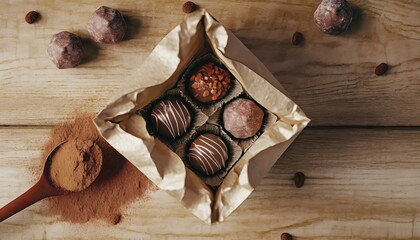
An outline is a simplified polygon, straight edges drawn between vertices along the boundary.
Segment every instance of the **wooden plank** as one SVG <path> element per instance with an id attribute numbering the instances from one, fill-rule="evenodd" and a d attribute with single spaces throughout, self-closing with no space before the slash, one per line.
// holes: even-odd
<path id="1" fill-rule="evenodd" d="M 257 189 L 226 222 L 212 226 L 206 225 L 180 206 L 177 201 L 160 191 L 153 193 L 148 201 L 133 203 L 127 210 L 123 222 L 115 226 L 111 226 L 103 222 L 91 222 L 81 225 L 62 222 L 49 214 L 42 201 L 0 224 L 0 239 L 73 239 L 77 238 L 96 239 L 194 239 L 279 239 L 279 235 L 286 231 L 302 239 L 420 239 L 420 169 L 420 128 L 390 129 L 386 128 L 372 129 L 363 128 L 343 129 L 318 128 L 305 130 L 277 163 Z M 42 144 L 47 138 L 50 129 L 14 128 L 0 128 L 0 207 L 30 186 L 33 178 L 25 173 L 28 166 L 33 166 L 33 162 L 38 157 Z M 308 177 L 305 186 L 299 189 L 295 188 L 291 179 L 295 171 L 303 171 Z"/>
<path id="2" fill-rule="evenodd" d="M 420 125 L 420 111 L 417 105 L 420 89 L 418 78 L 420 66 L 420 35 L 419 31 L 420 1 L 355 0 L 350 2 L 356 6 L 357 16 L 349 32 L 341 36 L 331 36 L 320 33 L 312 23 L 312 15 L 319 1 L 315 0 L 299 2 L 282 0 L 273 1 L 197 1 L 237 35 L 271 70 L 313 121 L 311 125 Z M 122 85 L 132 84 L 135 89 L 141 77 L 136 75 L 136 69 L 162 37 L 183 19 L 183 13 L 179 10 L 183 1 L 104 1 L 100 3 L 120 9 L 128 17 L 129 29 L 126 40 L 116 45 L 99 45 L 88 42 L 88 57 L 78 69 L 57 70 L 46 56 L 46 47 L 52 34 L 62 30 L 68 30 L 88 39 L 86 24 L 90 15 L 99 5 L 94 1 L 47 1 L 27 3 L 20 0 L 0 3 L 0 114 L 0 125 L 19 124 L 33 124 L 44 125 L 55 124 L 71 118 L 75 111 L 88 112 L 97 112 L 104 107 L 109 100 L 121 94 Z M 38 10 L 44 16 L 37 24 L 29 25 L 22 20 L 28 10 Z M 381 62 L 387 62 L 392 67 L 386 76 L 378 77 L 373 74 L 374 67 Z M 295 30 L 302 32 L 305 37 L 304 45 L 297 47 L 291 46 L 290 39 Z"/>
<path id="3" fill-rule="evenodd" d="M 312 120 L 312 125 L 385 125 L 389 126 L 406 125 L 420 125 L 420 112 L 417 104 L 420 94 L 419 74 L 420 70 L 420 34 L 419 30 L 420 8 L 420 1 L 365 1 L 350 1 L 355 7 L 356 17 L 348 32 L 340 36 L 330 36 L 322 33 L 314 27 L 312 16 L 314 8 L 314 1 L 303 6 L 299 4 L 283 6 L 279 5 L 268 11 L 261 10 L 256 12 L 264 12 L 264 19 L 243 17 L 245 29 L 238 28 L 235 32 L 238 36 L 265 64 L 290 93 L 292 97 Z M 303 46 L 291 47 L 291 37 L 295 31 L 303 32 L 305 40 Z M 387 74 L 379 77 L 374 74 L 375 67 L 382 62 L 388 63 L 390 68 Z"/>
<path id="4" fill-rule="evenodd" d="M 14 1 L 8 5 L 5 1 L 1 3 L 0 40 L 0 79 L 1 83 L 0 98 L 0 106 L 1 124 L 54 124 L 70 118 L 75 111 L 88 112 L 97 112 L 104 107 L 112 96 L 117 95 L 122 83 L 131 81 L 141 77 L 134 74 L 136 69 L 162 37 L 172 29 L 175 23 L 180 22 L 182 18 L 182 14 L 178 12 L 171 14 L 171 8 L 163 7 L 157 2 L 133 1 L 124 3 L 104 2 L 103 4 L 115 7 L 121 10 L 128 20 L 128 30 L 126 40 L 116 45 L 95 44 L 87 40 L 89 37 L 86 26 L 89 17 L 99 6 L 97 2 L 74 1 L 60 2 L 50 1 L 27 3 L 23 1 Z M 66 30 L 79 34 L 87 44 L 87 58 L 78 69 L 57 70 L 46 55 L 46 48 L 52 35 L 62 30 Z M 37 23 L 33 25 L 26 24 L 23 20 L 26 12 L 33 9 L 38 10 L 42 15 L 42 19 Z"/>

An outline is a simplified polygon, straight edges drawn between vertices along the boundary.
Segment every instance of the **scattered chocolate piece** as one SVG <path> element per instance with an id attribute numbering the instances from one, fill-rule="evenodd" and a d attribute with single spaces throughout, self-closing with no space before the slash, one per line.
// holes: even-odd
<path id="1" fill-rule="evenodd" d="M 348 28 L 351 22 L 352 22 L 353 12 L 351 5 L 345 0 L 322 0 L 322 1 L 314 13 L 314 19 L 315 23 L 322 32 L 329 34 L 336 35 L 345 32 Z"/>
<path id="2" fill-rule="evenodd" d="M 380 76 L 386 73 L 388 69 L 388 65 L 386 63 L 382 63 L 378 65 L 375 69 L 375 74 L 378 76 Z"/>
<path id="3" fill-rule="evenodd" d="M 54 64 L 59 68 L 71 68 L 75 67 L 80 64 L 83 56 L 83 47 L 81 39 L 76 35 L 72 33 L 66 31 L 62 31 L 62 32 L 55 34 L 52 38 L 48 46 L 47 51 L 49 57 Z"/>
<path id="4" fill-rule="evenodd" d="M 91 36 L 96 42 L 105 43 L 115 43 L 121 41 L 126 33 L 127 27 L 126 23 L 123 16 L 118 10 L 110 8 L 105 6 L 102 6 L 96 10 L 92 15 L 88 23 L 88 31 Z"/>
<path id="5" fill-rule="evenodd" d="M 114 225 L 116 225 L 120 223 L 122 219 L 122 215 L 120 214 L 116 214 L 112 216 L 111 219 L 111 223 Z"/>
<path id="6" fill-rule="evenodd" d="M 294 45 L 298 45 L 302 42 L 303 38 L 303 34 L 299 32 L 295 32 L 292 37 L 292 44 Z"/>
<path id="7" fill-rule="evenodd" d="M 231 86 L 232 80 L 227 69 L 218 66 L 211 62 L 204 65 L 200 66 L 196 72 L 191 75 L 187 84 L 188 89 L 194 99 L 200 102 L 205 103 L 213 102 L 222 99 L 227 93 Z"/>
<path id="8" fill-rule="evenodd" d="M 294 176 L 294 179 L 295 185 L 298 189 L 299 188 L 303 187 L 305 180 L 306 177 L 305 177 L 304 173 L 300 172 L 296 172 Z"/>
<path id="9" fill-rule="evenodd" d="M 195 3 L 191 1 L 188 1 L 184 3 L 182 7 L 183 12 L 186 13 L 190 13 L 196 10 L 197 7 Z"/>
<path id="10" fill-rule="evenodd" d="M 31 11 L 27 13 L 25 17 L 25 21 L 29 24 L 33 24 L 35 22 L 39 19 L 40 15 L 38 12 L 34 11 Z"/>
<path id="11" fill-rule="evenodd" d="M 225 163 L 228 158 L 228 150 L 223 140 L 218 136 L 209 133 L 205 133 L 197 137 L 191 144 L 188 151 L 188 157 L 189 161 L 195 170 L 206 176 L 213 175 L 218 172 L 225 167 Z"/>
<path id="12" fill-rule="evenodd" d="M 282 233 L 281 236 L 281 240 L 293 240 L 292 234 L 291 236 L 289 233 Z"/>
<path id="13" fill-rule="evenodd" d="M 178 99 L 166 99 L 157 103 L 154 107 L 151 113 L 152 125 L 159 135 L 168 138 L 174 139 L 186 133 L 189 128 L 191 124 L 191 115 L 187 107 Z"/>
<path id="14" fill-rule="evenodd" d="M 248 99 L 242 98 L 237 98 L 226 105 L 223 112 L 223 120 L 224 128 L 236 138 L 245 139 L 254 136 L 258 132 L 262 125 L 264 114 L 263 110 L 253 101 Z"/>

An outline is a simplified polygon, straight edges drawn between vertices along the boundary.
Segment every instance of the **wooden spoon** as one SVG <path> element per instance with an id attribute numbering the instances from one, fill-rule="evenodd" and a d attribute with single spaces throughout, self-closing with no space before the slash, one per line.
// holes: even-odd
<path id="1" fill-rule="evenodd" d="M 5 206 L 0 209 L 0 222 L 1 222 L 13 215 L 38 201 L 48 197 L 60 195 L 67 194 L 71 192 L 54 185 L 50 179 L 49 174 L 51 162 L 52 157 L 63 144 L 68 141 L 65 141 L 56 146 L 51 152 L 48 156 L 44 166 L 43 172 L 38 182 L 28 190 L 20 196 Z"/>

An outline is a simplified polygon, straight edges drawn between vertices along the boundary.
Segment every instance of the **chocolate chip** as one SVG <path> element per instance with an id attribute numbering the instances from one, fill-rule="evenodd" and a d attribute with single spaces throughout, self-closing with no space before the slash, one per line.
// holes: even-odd
<path id="1" fill-rule="evenodd" d="M 388 69 L 388 65 L 386 63 L 382 63 L 378 65 L 375 69 L 375 74 L 378 76 L 380 76 L 386 73 Z"/>
<path id="2" fill-rule="evenodd" d="M 293 240 L 293 236 L 288 233 L 282 233 L 281 236 L 281 240 Z"/>
<path id="3" fill-rule="evenodd" d="M 194 11 L 195 9 L 196 11 L 196 7 L 197 7 L 195 3 L 191 1 L 188 1 L 184 3 L 182 7 L 183 12 L 186 13 L 190 13 Z"/>
<path id="4" fill-rule="evenodd" d="M 25 21 L 29 24 L 31 24 L 37 21 L 40 16 L 41 15 L 37 12 L 35 11 L 31 11 L 27 13 L 25 17 Z"/>
<path id="5" fill-rule="evenodd" d="M 299 32 L 295 32 L 292 37 L 292 44 L 294 45 L 298 45 L 302 42 L 303 38 L 303 34 Z"/>
<path id="6" fill-rule="evenodd" d="M 303 187 L 305 181 L 305 177 L 304 173 L 300 172 L 296 172 L 294 176 L 294 179 L 295 185 L 298 189 L 299 188 Z"/>

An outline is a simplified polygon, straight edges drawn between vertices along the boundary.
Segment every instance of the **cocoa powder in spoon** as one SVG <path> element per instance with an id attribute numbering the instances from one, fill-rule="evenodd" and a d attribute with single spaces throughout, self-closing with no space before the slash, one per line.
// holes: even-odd
<path id="1" fill-rule="evenodd" d="M 77 223 L 83 223 L 93 219 L 104 220 L 112 224 L 116 224 L 120 222 L 124 212 L 124 208 L 133 202 L 147 198 L 148 191 L 156 189 L 152 183 L 133 165 L 114 149 L 104 140 L 100 137 L 98 132 L 92 121 L 93 114 L 85 114 L 78 116 L 73 120 L 56 127 L 52 130 L 49 140 L 45 145 L 41 158 L 40 167 L 44 165 L 44 162 L 50 151 L 57 145 L 65 141 L 73 140 L 85 143 L 91 142 L 98 145 L 102 152 L 103 160 L 102 169 L 97 178 L 89 187 L 79 192 L 73 192 L 67 195 L 48 198 L 45 202 L 51 213 L 59 216 L 62 220 Z"/>
<path id="2" fill-rule="evenodd" d="M 63 144 L 52 157 L 49 172 L 49 177 L 56 186 L 69 191 L 80 191 L 87 188 L 97 177 L 101 169 L 103 157 L 102 152 L 98 145 L 93 140 L 87 140 L 71 139 Z"/>

